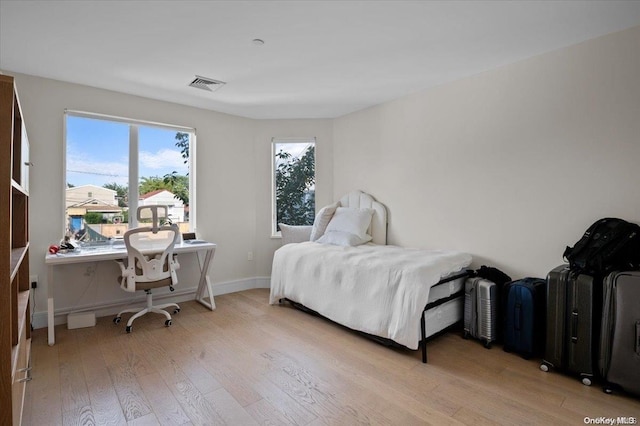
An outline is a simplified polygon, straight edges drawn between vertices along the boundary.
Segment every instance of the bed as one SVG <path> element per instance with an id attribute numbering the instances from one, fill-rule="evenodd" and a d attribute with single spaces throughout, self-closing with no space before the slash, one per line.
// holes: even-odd
<path id="1" fill-rule="evenodd" d="M 462 320 L 464 281 L 468 274 L 467 269 L 472 260 L 470 254 L 449 250 L 425 250 L 386 245 L 387 217 L 386 207 L 366 193 L 354 191 L 341 198 L 339 202 L 320 211 L 309 234 L 301 237 L 309 241 L 285 244 L 274 253 L 271 279 L 270 304 L 278 304 L 288 301 L 300 308 L 312 311 L 335 322 L 387 344 L 399 345 L 414 350 L 422 348 L 422 361 L 426 362 L 426 340 Z M 371 240 L 354 244 L 335 244 L 336 224 L 347 215 L 371 211 L 369 223 L 364 218 L 360 223 L 361 230 L 353 232 Z M 325 226 L 319 236 L 316 228 Z M 329 207 L 333 214 L 322 214 Z"/>

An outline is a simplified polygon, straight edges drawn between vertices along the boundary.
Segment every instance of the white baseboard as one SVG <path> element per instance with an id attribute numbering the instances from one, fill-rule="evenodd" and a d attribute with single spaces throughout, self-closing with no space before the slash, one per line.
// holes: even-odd
<path id="1" fill-rule="evenodd" d="M 140 296 L 133 298 L 124 298 L 103 303 L 97 303 L 79 306 L 75 306 L 71 309 L 67 308 L 63 308 L 55 311 L 54 316 L 54 321 L 56 325 L 67 323 L 67 314 L 74 313 L 91 311 L 95 313 L 96 317 L 101 317 L 113 315 L 117 313 L 125 306 L 134 306 L 138 305 L 143 306 L 145 301 L 145 295 L 140 292 Z M 255 277 L 250 278 L 218 283 L 212 285 L 213 296 L 223 295 L 240 291 L 258 288 L 270 288 L 270 277 Z M 154 300 L 170 299 L 178 303 L 191 300 L 194 300 L 196 288 L 195 288 L 159 295 L 154 295 Z M 32 320 L 32 328 L 37 329 L 47 327 L 47 311 L 41 311 L 33 313 Z"/>

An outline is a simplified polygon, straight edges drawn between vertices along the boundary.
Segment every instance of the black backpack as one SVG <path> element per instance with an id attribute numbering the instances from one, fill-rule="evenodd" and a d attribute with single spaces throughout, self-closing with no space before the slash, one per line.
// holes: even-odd
<path id="1" fill-rule="evenodd" d="M 566 247 L 563 256 L 569 263 L 571 269 L 577 272 L 599 276 L 603 276 L 614 270 L 634 270 L 640 268 L 640 226 L 618 218 L 604 218 L 597 221 L 589 227 L 580 240 L 572 247 Z"/>
<path id="2" fill-rule="evenodd" d="M 500 270 L 494 267 L 490 267 L 483 264 L 479 269 L 475 271 L 475 275 L 482 278 L 486 279 L 498 285 L 498 288 L 501 289 L 503 285 L 508 282 L 512 281 L 511 277 L 506 274 Z"/>

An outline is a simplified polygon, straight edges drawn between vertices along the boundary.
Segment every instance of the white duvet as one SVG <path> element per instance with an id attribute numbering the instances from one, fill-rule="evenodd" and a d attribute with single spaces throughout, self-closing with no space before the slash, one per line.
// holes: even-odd
<path id="1" fill-rule="evenodd" d="M 430 288 L 445 276 L 469 266 L 472 259 L 471 255 L 455 251 L 409 249 L 400 247 L 369 244 L 353 247 L 326 245 L 313 242 L 288 244 L 275 251 L 272 269 L 270 303 L 275 305 L 282 297 L 298 302 L 332 320 L 353 329 L 390 339 L 411 349 L 417 349 L 420 338 L 420 317 L 428 300 Z"/>

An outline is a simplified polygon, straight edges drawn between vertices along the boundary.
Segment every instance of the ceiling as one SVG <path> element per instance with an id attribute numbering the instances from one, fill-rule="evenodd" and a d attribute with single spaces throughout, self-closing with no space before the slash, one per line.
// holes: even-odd
<path id="1" fill-rule="evenodd" d="M 441 84 L 619 30 L 640 25 L 640 1 L 96 1 L 24 1 L 0 0 L 0 70 L 28 74 L 91 86 L 253 118 L 333 118 Z M 187 86 L 197 75 L 227 82 L 214 93 Z M 256 37 L 265 41 L 262 46 L 252 43 Z"/>

